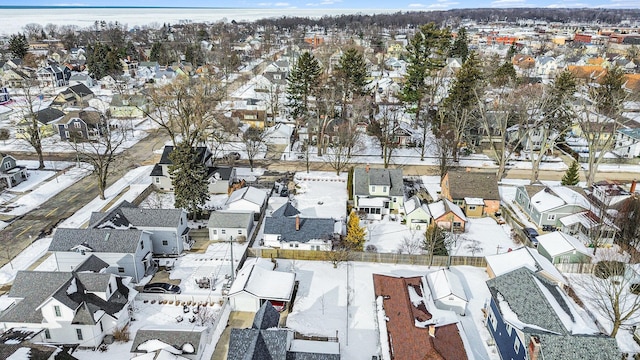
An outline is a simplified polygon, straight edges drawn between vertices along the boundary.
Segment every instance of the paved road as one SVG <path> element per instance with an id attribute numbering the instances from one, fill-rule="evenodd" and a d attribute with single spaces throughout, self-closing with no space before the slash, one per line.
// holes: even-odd
<path id="1" fill-rule="evenodd" d="M 72 215 L 82 207 L 98 196 L 97 180 L 92 176 L 87 176 L 44 203 L 38 208 L 16 219 L 0 232 L 0 240 L 3 250 L 0 256 L 0 267 L 7 263 L 7 258 L 14 257 L 27 247 L 35 240 L 43 235 L 50 233 L 57 224 Z M 153 133 L 123 153 L 122 160 L 113 169 L 108 181 L 109 186 L 119 179 L 130 170 L 139 166 L 155 163 L 158 156 L 152 152 L 163 146 L 167 138 L 164 134 Z M 55 156 L 56 161 L 74 156 L 67 154 Z"/>

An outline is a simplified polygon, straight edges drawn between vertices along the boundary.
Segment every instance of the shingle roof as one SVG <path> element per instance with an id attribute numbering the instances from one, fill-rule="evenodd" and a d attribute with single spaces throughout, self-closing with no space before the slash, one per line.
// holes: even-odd
<path id="1" fill-rule="evenodd" d="M 468 172 L 455 169 L 448 172 L 449 184 L 449 189 L 452 199 L 462 199 L 466 197 L 470 197 L 481 198 L 485 200 L 500 200 L 498 189 L 498 179 L 495 173 L 477 172 Z"/>
<path id="2" fill-rule="evenodd" d="M 153 209 L 139 208 L 124 200 L 119 206 L 107 213 L 92 213 L 90 221 L 90 227 L 95 228 L 112 228 L 114 229 L 144 227 L 163 228 L 170 227 L 172 228 L 180 226 L 180 222 L 183 213 L 183 209 Z"/>
<path id="3" fill-rule="evenodd" d="M 281 235 L 281 241 L 305 243 L 313 239 L 329 239 L 334 233 L 335 220 L 331 219 L 317 218 L 299 218 L 300 226 L 299 230 L 296 230 L 296 217 L 265 217 L 264 234 L 277 234 Z"/>
<path id="4" fill-rule="evenodd" d="M 236 329 L 231 329 L 229 345 L 227 356 L 227 360 L 254 360 L 277 359 L 286 359 L 287 331 L 283 330 Z"/>
<path id="5" fill-rule="evenodd" d="M 49 107 L 45 108 L 36 112 L 36 117 L 39 122 L 46 125 L 47 124 L 53 121 L 61 118 L 65 116 L 65 113 L 57 109 Z"/>
<path id="6" fill-rule="evenodd" d="M 279 312 L 274 308 L 270 301 L 266 300 L 255 315 L 253 323 L 251 328 L 263 330 L 277 327 L 279 322 L 280 316 Z"/>
<path id="7" fill-rule="evenodd" d="M 293 216 L 301 214 L 300 213 L 300 211 L 296 208 L 288 201 L 286 203 L 272 213 L 271 217 L 289 217 Z"/>
<path id="8" fill-rule="evenodd" d="M 41 323 L 43 320 L 42 313 L 36 310 L 42 303 L 67 282 L 71 279 L 71 273 L 67 272 L 49 272 L 27 271 L 19 271 L 9 292 L 8 297 L 13 298 L 22 298 L 18 303 L 0 316 L 0 322 L 14 322 Z"/>
<path id="9" fill-rule="evenodd" d="M 195 149 L 197 153 L 197 157 L 196 161 L 200 163 L 205 163 L 211 156 L 211 154 L 207 147 L 196 147 Z M 170 159 L 169 155 L 173 150 L 174 146 L 165 146 L 160 160 L 159 164 L 167 165 L 171 165 L 173 163 Z"/>
<path id="10" fill-rule="evenodd" d="M 529 269 L 522 267 L 487 281 L 488 286 L 494 300 L 498 304 L 504 300 L 522 324 L 524 334 L 539 336 L 541 344 L 541 348 L 545 358 L 573 360 L 586 359 L 618 359 L 620 355 L 615 339 L 602 335 L 574 335 L 570 333 L 556 311 L 561 311 L 566 318 L 565 322 L 576 322 L 567 302 L 557 286 L 550 283 L 542 277 L 535 274 Z M 542 291 L 541 285 L 549 293 L 552 299 L 548 298 Z M 552 305 L 550 301 L 555 302 L 557 306 Z"/>
<path id="11" fill-rule="evenodd" d="M 94 252 L 129 253 L 135 253 L 142 235 L 142 230 L 123 230 L 101 229 L 72 229 L 58 228 L 54 234 L 53 238 L 49 247 L 48 251 L 72 251 L 71 249 L 79 245 L 85 246 L 89 248 Z"/>
<path id="12" fill-rule="evenodd" d="M 202 335 L 202 332 L 206 330 L 206 327 L 196 326 L 186 329 L 179 328 L 171 329 L 156 329 L 144 328 L 137 331 L 131 347 L 131 352 L 141 352 L 138 348 L 140 345 L 150 340 L 159 340 L 165 343 L 173 346 L 177 349 L 182 349 L 185 344 L 189 344 L 193 346 L 196 355 L 199 348 Z"/>
<path id="13" fill-rule="evenodd" d="M 207 226 L 209 228 L 247 228 L 248 224 L 253 221 L 253 213 L 249 212 L 235 212 L 213 211 L 210 216 Z"/>
<path id="14" fill-rule="evenodd" d="M 369 195 L 369 185 L 373 185 L 390 186 L 389 191 L 389 196 L 403 196 L 404 194 L 402 174 L 402 169 L 384 169 L 370 168 L 368 172 L 367 172 L 366 168 L 355 168 L 353 177 L 354 185 L 354 194 L 359 195 Z"/>

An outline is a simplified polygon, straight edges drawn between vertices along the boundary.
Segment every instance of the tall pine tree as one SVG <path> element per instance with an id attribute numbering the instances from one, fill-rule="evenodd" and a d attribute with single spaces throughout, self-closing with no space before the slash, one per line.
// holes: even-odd
<path id="1" fill-rule="evenodd" d="M 169 168 L 169 173 L 171 177 L 174 190 L 176 208 L 182 208 L 188 211 L 194 220 L 200 208 L 208 200 L 208 182 L 206 177 L 207 171 L 203 163 L 198 161 L 199 157 L 196 149 L 183 142 L 177 145 L 169 155 L 172 164 Z"/>
<path id="2" fill-rule="evenodd" d="M 367 66 L 363 54 L 354 48 L 348 48 L 339 59 L 339 63 L 337 69 L 337 76 L 343 81 L 343 103 L 347 103 L 354 95 L 364 95 L 366 91 L 366 87 L 369 83 L 367 80 L 368 75 Z"/>
<path id="3" fill-rule="evenodd" d="M 345 240 L 347 247 L 355 251 L 362 251 L 364 246 L 365 238 L 365 229 L 360 226 L 360 220 L 358 215 L 356 211 L 352 210 L 349 216 L 347 227 L 347 234 Z"/>
<path id="4" fill-rule="evenodd" d="M 321 69 L 319 62 L 310 52 L 304 52 L 297 61 L 289 74 L 287 92 L 288 105 L 294 118 L 298 118 L 306 114 L 309 106 L 308 101 L 313 91 L 317 88 L 320 79 Z"/>
<path id="5" fill-rule="evenodd" d="M 20 33 L 12 35 L 9 40 L 9 50 L 14 57 L 18 58 L 23 59 L 27 53 L 29 48 L 29 44 L 25 35 Z"/>
<path id="6" fill-rule="evenodd" d="M 460 58 L 464 62 L 466 61 L 469 53 L 468 46 L 468 40 L 466 28 L 463 27 L 458 30 L 457 36 L 455 40 L 452 45 L 451 49 L 449 51 L 449 57 L 456 58 Z"/>
<path id="7" fill-rule="evenodd" d="M 574 186 L 578 184 L 579 182 L 579 173 L 580 167 L 577 161 L 574 160 L 564 175 L 561 180 L 561 184 L 565 186 Z"/>

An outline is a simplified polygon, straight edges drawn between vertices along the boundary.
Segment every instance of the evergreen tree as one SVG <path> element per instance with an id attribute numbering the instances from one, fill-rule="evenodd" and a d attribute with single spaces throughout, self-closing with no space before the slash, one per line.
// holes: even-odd
<path id="1" fill-rule="evenodd" d="M 354 95 L 364 95 L 366 92 L 366 87 L 370 81 L 367 81 L 368 74 L 367 67 L 363 54 L 354 48 L 349 48 L 344 52 L 339 61 L 336 75 L 342 79 L 343 83 L 343 92 L 344 90 L 343 102 L 347 102 Z"/>
<path id="2" fill-rule="evenodd" d="M 347 226 L 347 234 L 345 240 L 346 245 L 352 250 L 358 251 L 362 251 L 364 246 L 365 238 L 365 228 L 360 226 L 360 220 L 358 215 L 356 211 L 352 210 L 349 216 Z"/>
<path id="3" fill-rule="evenodd" d="M 28 52 L 29 44 L 25 35 L 20 33 L 12 35 L 9 40 L 9 50 L 14 57 L 18 58 L 23 59 Z"/>
<path id="4" fill-rule="evenodd" d="M 595 88 L 593 91 L 593 95 L 598 111 L 609 117 L 614 118 L 619 114 L 622 108 L 622 104 L 626 97 L 625 91 L 623 86 L 625 82 L 624 73 L 620 67 L 613 67 L 607 71 L 599 87 Z"/>
<path id="5" fill-rule="evenodd" d="M 468 109 L 477 104 L 476 94 L 476 90 L 483 78 L 479 59 L 476 52 L 471 52 L 454 78 L 453 84 L 449 91 L 448 96 L 445 100 L 444 103 L 445 108 L 451 108 L 455 107 Z"/>
<path id="6" fill-rule="evenodd" d="M 320 79 L 321 68 L 317 59 L 309 52 L 305 52 L 300 57 L 289 74 L 287 92 L 288 106 L 291 110 L 293 118 L 297 118 L 307 113 L 308 109 L 308 98 L 317 87 Z"/>
<path id="7" fill-rule="evenodd" d="M 461 58 L 464 63 L 466 61 L 469 54 L 468 45 L 468 40 L 466 28 L 462 27 L 458 32 L 455 40 L 452 45 L 451 49 L 449 51 L 449 57 L 456 58 Z"/>
<path id="8" fill-rule="evenodd" d="M 208 200 L 208 182 L 206 176 L 207 170 L 201 162 L 197 161 L 198 157 L 197 151 L 187 143 L 183 142 L 175 147 L 169 155 L 172 164 L 169 168 L 169 173 L 171 177 L 175 196 L 175 207 L 185 209 L 195 218 L 200 208 Z"/>
<path id="9" fill-rule="evenodd" d="M 441 84 L 436 73 L 444 67 L 451 37 L 448 29 L 440 29 L 434 22 L 421 26 L 419 31 L 413 36 L 407 46 L 408 62 L 404 85 L 399 97 L 414 115 L 416 125 L 425 129 L 429 127 L 431 121 L 427 115 L 431 107 L 435 105 L 437 91 Z M 423 131 L 422 144 L 420 154 L 423 161 L 428 146 L 426 135 L 429 131 Z"/>
<path id="10" fill-rule="evenodd" d="M 571 125 L 572 117 L 572 100 L 577 88 L 574 75 L 570 71 L 565 70 L 556 78 L 550 92 L 548 100 L 544 104 L 543 114 L 550 129 L 558 131 L 564 130 Z"/>
<path id="11" fill-rule="evenodd" d="M 577 161 L 574 160 L 573 162 L 567 170 L 565 174 L 562 178 L 561 180 L 561 184 L 565 186 L 574 186 L 578 184 L 579 182 L 579 173 L 580 167 Z"/>
<path id="12" fill-rule="evenodd" d="M 507 60 L 494 71 L 491 83 L 499 87 L 504 86 L 511 82 L 515 81 L 517 79 L 517 75 L 514 67 L 511 61 Z"/>
<path id="13" fill-rule="evenodd" d="M 118 75 L 122 70 L 122 65 L 120 62 L 119 54 L 120 52 L 117 48 L 113 48 L 107 44 L 97 43 L 96 44 L 89 46 L 87 54 L 87 66 L 89 70 L 94 76 L 96 79 L 100 79 L 108 75 Z"/>

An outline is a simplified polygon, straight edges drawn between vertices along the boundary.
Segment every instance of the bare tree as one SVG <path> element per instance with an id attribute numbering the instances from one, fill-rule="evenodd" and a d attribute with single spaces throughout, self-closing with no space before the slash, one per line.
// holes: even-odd
<path id="1" fill-rule="evenodd" d="M 252 172 L 254 168 L 254 159 L 260 152 L 264 150 L 265 146 L 265 138 L 269 132 L 266 130 L 253 127 L 250 127 L 243 133 L 242 138 L 242 142 L 245 146 L 245 150 L 247 154 L 251 170 Z"/>
<path id="2" fill-rule="evenodd" d="M 174 146 L 183 141 L 192 147 L 205 141 L 208 134 L 208 129 L 217 123 L 217 106 L 223 98 L 218 81 L 211 77 L 202 77 L 197 79 L 187 78 L 178 78 L 173 83 L 157 88 L 151 88 L 148 97 L 150 107 L 154 111 L 141 110 L 169 136 Z"/>
<path id="3" fill-rule="evenodd" d="M 381 149 L 381 156 L 383 160 L 384 168 L 388 168 L 392 161 L 393 153 L 399 146 L 399 145 L 396 133 L 399 128 L 399 124 L 401 113 L 400 105 L 396 103 L 379 104 L 379 112 L 370 122 L 368 130 L 369 134 L 375 137 Z"/>
<path id="4" fill-rule="evenodd" d="M 580 275 L 575 275 L 571 277 L 572 286 L 577 288 L 587 305 L 610 321 L 611 325 L 607 329 L 611 337 L 615 337 L 621 328 L 629 328 L 640 321 L 638 310 L 640 310 L 640 296 L 631 292 L 631 285 L 637 282 L 638 274 L 623 262 L 615 260 L 603 260 L 596 264 L 594 274 Z"/>
<path id="5" fill-rule="evenodd" d="M 33 147 L 38 157 L 39 166 L 38 169 L 43 169 L 45 166 L 43 157 L 42 140 L 44 126 L 38 120 L 38 112 L 43 109 L 43 103 L 39 97 L 42 92 L 41 84 L 35 79 L 29 78 L 24 81 L 21 89 L 24 96 L 24 103 L 18 105 L 23 119 L 19 124 L 19 131 L 27 142 Z"/>
<path id="6" fill-rule="evenodd" d="M 339 248 L 333 250 L 326 253 L 326 260 L 332 264 L 334 268 L 337 268 L 341 263 L 349 261 L 351 256 L 350 251 L 346 248 Z"/>
<path id="7" fill-rule="evenodd" d="M 332 167 L 336 171 L 336 175 L 338 175 L 352 162 L 351 151 L 358 143 L 359 134 L 355 130 L 347 121 L 344 124 L 338 127 L 337 131 L 335 131 L 336 136 L 332 139 L 331 146 L 326 151 L 324 157 L 324 161 Z"/>
<path id="8" fill-rule="evenodd" d="M 442 180 L 454 164 L 456 155 L 455 154 L 457 150 L 457 138 L 456 131 L 450 128 L 446 125 L 442 125 L 433 141 L 431 145 L 434 155 L 437 160 L 437 164 L 440 177 Z"/>
<path id="9" fill-rule="evenodd" d="M 424 233 L 419 232 L 414 230 L 415 231 L 411 231 L 409 235 L 405 235 L 398 246 L 398 253 L 402 254 L 406 254 L 413 255 L 421 254 L 423 249 L 423 241 L 424 241 L 423 237 Z"/>
<path id="10" fill-rule="evenodd" d="M 113 129 L 105 122 L 104 126 L 102 129 L 102 135 L 88 141 L 80 141 L 76 138 L 70 144 L 78 154 L 79 160 L 88 163 L 93 167 L 92 174 L 96 179 L 98 184 L 99 196 L 101 200 L 105 200 L 105 192 L 107 185 L 107 181 L 112 172 L 112 168 L 122 157 L 121 148 L 125 140 L 125 136 L 124 131 L 120 128 Z"/>

